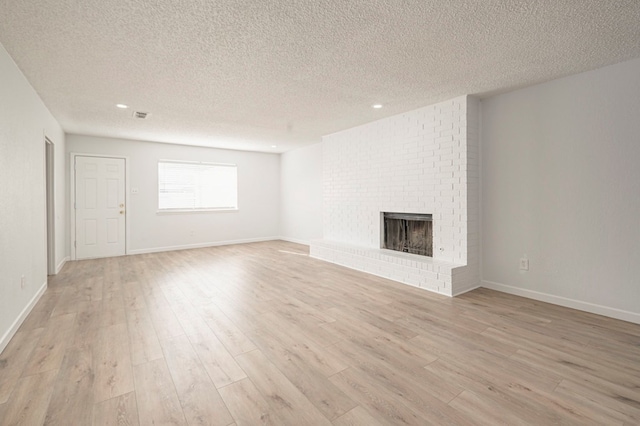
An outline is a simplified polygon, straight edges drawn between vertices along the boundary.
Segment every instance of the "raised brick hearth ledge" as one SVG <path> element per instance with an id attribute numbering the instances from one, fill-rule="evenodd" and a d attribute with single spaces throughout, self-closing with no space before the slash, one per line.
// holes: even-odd
<path id="1" fill-rule="evenodd" d="M 465 265 L 447 262 L 428 257 L 382 249 L 377 249 L 355 246 L 333 241 L 321 240 L 314 240 L 310 246 L 310 256 L 318 259 L 327 261 L 417 287 L 449 296 L 455 295 L 458 281 L 466 278 Z"/>

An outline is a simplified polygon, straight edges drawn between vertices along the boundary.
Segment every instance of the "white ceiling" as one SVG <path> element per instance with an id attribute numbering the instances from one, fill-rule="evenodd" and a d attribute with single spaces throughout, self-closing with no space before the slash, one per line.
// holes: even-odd
<path id="1" fill-rule="evenodd" d="M 320 136 L 464 94 L 485 96 L 630 59 L 640 57 L 640 0 L 361 0 L 228 0 L 0 0 L 0 40 L 67 133 L 73 133 L 273 152 L 280 152 L 320 141 Z M 145 121 L 132 118 L 133 109 L 151 113 Z M 131 105 L 129 110 L 116 109 L 116 102 Z M 370 108 L 375 102 L 385 105 L 380 111 Z"/>

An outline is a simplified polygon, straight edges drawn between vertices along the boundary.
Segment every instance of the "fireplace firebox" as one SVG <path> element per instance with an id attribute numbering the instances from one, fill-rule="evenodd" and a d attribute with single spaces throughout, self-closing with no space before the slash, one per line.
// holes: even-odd
<path id="1" fill-rule="evenodd" d="M 383 212 L 382 216 L 383 224 L 383 229 L 382 248 L 403 252 L 432 257 L 433 255 L 433 223 L 431 214 L 419 214 L 405 213 Z"/>

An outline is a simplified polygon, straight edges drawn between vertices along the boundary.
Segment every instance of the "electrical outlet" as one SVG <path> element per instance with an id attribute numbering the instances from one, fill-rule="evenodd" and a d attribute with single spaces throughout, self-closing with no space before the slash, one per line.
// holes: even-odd
<path id="1" fill-rule="evenodd" d="M 134 187 L 132 188 L 131 189 L 131 193 L 133 194 L 135 194 L 139 193 L 139 188 L 135 187 Z"/>
<path id="2" fill-rule="evenodd" d="M 529 262 L 528 258 L 521 258 L 520 261 L 520 270 L 528 271 L 529 269 Z"/>
<path id="3" fill-rule="evenodd" d="M 22 275 L 21 278 L 21 289 L 25 289 L 24 288 L 26 284 L 26 279 L 24 275 Z"/>

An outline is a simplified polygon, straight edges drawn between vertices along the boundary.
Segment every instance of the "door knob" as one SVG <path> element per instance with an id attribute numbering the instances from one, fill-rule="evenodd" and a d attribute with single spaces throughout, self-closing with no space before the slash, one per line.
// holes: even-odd
<path id="1" fill-rule="evenodd" d="M 120 214 L 124 214 L 124 210 L 122 210 L 121 209 Z"/>

